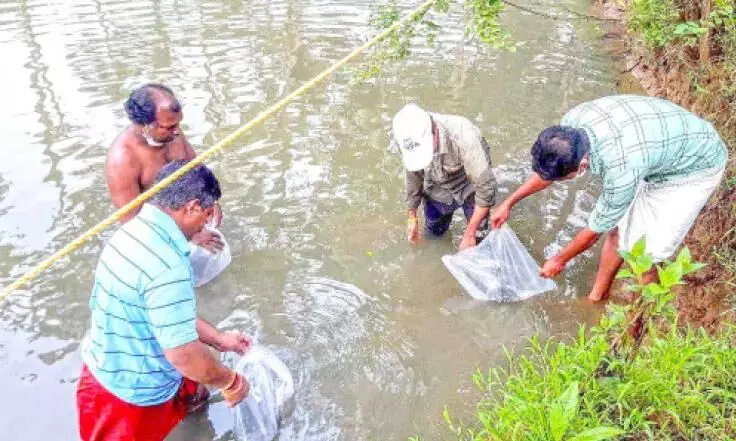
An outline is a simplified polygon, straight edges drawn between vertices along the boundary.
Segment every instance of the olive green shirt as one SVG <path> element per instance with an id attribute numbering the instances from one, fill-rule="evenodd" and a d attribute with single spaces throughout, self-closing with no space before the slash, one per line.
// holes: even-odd
<path id="1" fill-rule="evenodd" d="M 417 209 L 424 197 L 449 205 L 453 203 L 462 204 L 473 194 L 475 205 L 482 207 L 494 206 L 497 187 L 496 181 L 491 167 L 490 148 L 477 126 L 464 117 L 429 113 L 437 126 L 439 134 L 439 146 L 430 165 L 426 169 L 416 172 L 406 172 L 406 196 L 408 209 Z"/>

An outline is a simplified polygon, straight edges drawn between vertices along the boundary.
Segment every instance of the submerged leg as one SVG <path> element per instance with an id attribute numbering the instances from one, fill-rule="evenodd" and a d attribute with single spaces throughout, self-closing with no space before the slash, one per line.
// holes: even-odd
<path id="1" fill-rule="evenodd" d="M 598 270 L 593 287 L 588 297 L 592 301 L 598 302 L 607 299 L 612 285 L 616 275 L 624 260 L 618 254 L 619 237 L 618 232 L 618 228 L 613 228 L 608 234 L 603 247 Z"/>
<path id="2" fill-rule="evenodd" d="M 445 234 L 450 227 L 454 211 L 458 208 L 456 206 L 444 204 L 427 198 L 424 200 L 425 222 L 425 232 L 431 236 L 439 237 Z"/>

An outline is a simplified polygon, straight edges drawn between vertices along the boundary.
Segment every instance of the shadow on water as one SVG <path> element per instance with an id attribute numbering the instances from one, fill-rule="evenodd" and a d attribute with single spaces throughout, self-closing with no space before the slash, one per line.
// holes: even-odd
<path id="1" fill-rule="evenodd" d="M 224 230 L 234 255 L 230 270 L 198 292 L 198 312 L 223 329 L 245 331 L 264 344 L 278 349 L 297 382 L 296 410 L 286 424 L 282 438 L 306 440 L 400 440 L 418 432 L 435 439 L 446 433 L 441 413 L 446 404 L 460 413 L 471 410 L 476 396 L 470 377 L 474 370 L 503 363 L 503 347 L 517 348 L 536 332 L 543 337 L 573 333 L 581 322 L 592 322 L 600 311 L 582 300 L 595 267 L 593 251 L 575 261 L 559 282 L 560 290 L 516 304 L 481 304 L 466 297 L 442 264 L 441 256 L 453 252 L 463 227 L 459 217 L 446 237 L 411 247 L 405 243 L 402 170 L 399 158 L 387 149 L 391 115 L 406 102 L 414 101 L 433 111 L 463 114 L 477 123 L 489 141 L 501 197 L 516 188 L 529 173 L 528 149 L 539 130 L 577 103 L 615 91 L 610 58 L 599 48 L 598 33 L 589 22 L 543 19 L 510 9 L 503 20 L 524 47 L 516 54 L 500 53 L 463 40 L 462 17 L 437 18 L 447 26 L 433 48 L 419 44 L 412 59 L 389 67 L 373 83 L 350 86 L 350 73 L 339 73 L 254 130 L 210 164 L 223 184 Z M 0 166 L 0 286 L 8 282 L 111 212 L 101 171 L 106 147 L 126 124 L 121 104 L 134 85 L 155 80 L 172 86 L 184 104 L 184 130 L 199 152 L 363 42 L 372 31 L 367 25 L 372 0 L 189 1 L 157 0 L 10 0 L 0 4 L 0 47 L 6 66 L 0 93 L 12 105 L 0 106 L 0 126 L 6 154 Z M 79 372 L 78 343 L 88 324 L 87 303 L 101 241 L 86 246 L 39 277 L 33 287 L 9 297 L 0 310 L 0 384 L 13 403 L 0 411 L 0 423 L 8 439 L 75 438 L 74 382 Z M 537 262 L 560 248 L 584 222 L 596 196 L 596 183 L 584 180 L 555 187 L 518 205 L 511 225 Z M 172 440 L 232 439 L 233 415 L 220 401 L 203 414 L 189 417 L 171 436 Z M 565 0 L 566 8 L 584 10 L 587 1 Z M 541 0 L 538 7 L 552 9 L 560 2 Z"/>

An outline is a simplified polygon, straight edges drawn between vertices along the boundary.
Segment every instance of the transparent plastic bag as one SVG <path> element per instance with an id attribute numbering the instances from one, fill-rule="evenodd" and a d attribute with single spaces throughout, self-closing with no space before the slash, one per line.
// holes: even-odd
<path id="1" fill-rule="evenodd" d="M 220 252 L 213 254 L 201 247 L 190 243 L 190 260 L 195 281 L 195 286 L 199 287 L 211 281 L 223 271 L 231 262 L 231 254 L 229 245 L 220 231 L 214 227 L 208 226 L 204 226 L 208 230 L 219 234 L 224 246 Z"/>
<path id="2" fill-rule="evenodd" d="M 277 437 L 282 417 L 287 416 L 293 405 L 294 387 L 292 375 L 287 367 L 274 353 L 262 346 L 255 346 L 249 350 L 247 354 L 237 362 L 235 370 L 245 376 L 250 385 L 250 395 L 233 409 L 235 414 L 235 436 L 240 441 L 272 441 Z"/>
<path id="3" fill-rule="evenodd" d="M 541 293 L 556 289 L 555 281 L 539 277 L 540 268 L 510 227 L 506 225 L 499 229 L 492 229 L 487 236 L 478 246 L 450 255 L 443 256 L 441 260 L 470 296 L 476 299 L 503 302 L 510 302 L 524 300 Z"/>

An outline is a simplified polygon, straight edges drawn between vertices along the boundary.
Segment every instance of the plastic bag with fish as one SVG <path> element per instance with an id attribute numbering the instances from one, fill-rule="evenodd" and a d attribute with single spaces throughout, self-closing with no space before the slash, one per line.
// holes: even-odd
<path id="1" fill-rule="evenodd" d="M 450 255 L 443 256 L 441 260 L 470 296 L 476 299 L 503 302 L 510 302 L 524 300 L 541 293 L 556 289 L 556 282 L 539 277 L 540 269 L 511 228 L 506 225 L 499 229 L 492 229 L 487 236 L 478 246 Z"/>
<path id="2" fill-rule="evenodd" d="M 282 418 L 288 415 L 293 406 L 294 387 L 292 375 L 287 367 L 274 353 L 262 346 L 254 346 L 237 363 L 235 369 L 247 379 L 250 385 L 250 394 L 233 409 L 235 414 L 235 435 L 239 441 L 273 441 L 278 435 Z"/>
<path id="3" fill-rule="evenodd" d="M 209 282 L 219 275 L 231 262 L 231 253 L 229 245 L 225 240 L 221 232 L 208 224 L 205 228 L 219 235 L 223 243 L 223 248 L 218 253 L 214 254 L 199 246 L 190 243 L 190 255 L 189 257 L 194 277 L 196 287 L 199 287 Z"/>

